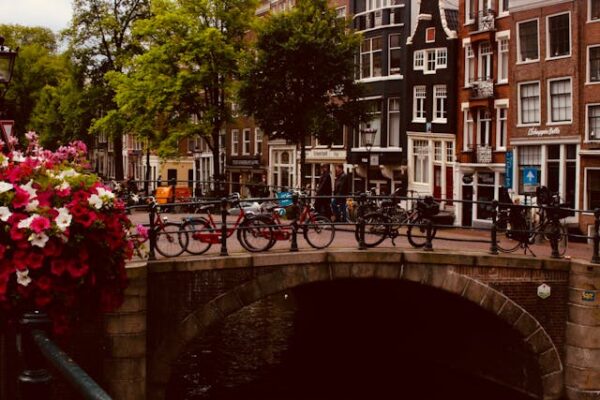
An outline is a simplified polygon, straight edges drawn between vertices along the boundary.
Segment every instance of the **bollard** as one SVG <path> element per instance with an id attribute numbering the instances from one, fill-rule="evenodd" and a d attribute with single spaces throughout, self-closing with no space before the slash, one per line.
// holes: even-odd
<path id="1" fill-rule="evenodd" d="M 228 202 L 226 198 L 221 198 L 221 215 L 222 219 L 221 236 L 221 247 L 220 256 L 228 256 L 227 243 L 227 214 L 228 216 L 227 207 Z"/>
<path id="2" fill-rule="evenodd" d="M 425 220 L 426 222 L 426 242 L 424 247 L 424 251 L 433 251 L 432 240 L 433 224 L 432 220 L 429 218 Z"/>
<path id="3" fill-rule="evenodd" d="M 359 199 L 358 217 L 357 220 L 358 224 L 357 228 L 359 233 L 359 245 L 358 250 L 366 250 L 367 248 L 365 241 L 365 227 L 364 210 L 366 202 L 366 193 L 361 193 Z"/>
<path id="4" fill-rule="evenodd" d="M 39 348 L 34 341 L 33 336 L 33 331 L 48 331 L 50 327 L 50 321 L 47 314 L 37 311 L 24 313 L 19 322 L 19 332 L 17 336 L 17 348 L 23 365 L 23 369 L 18 378 L 18 388 L 21 400 L 29 400 L 50 398 L 52 376 L 46 368 L 45 360 Z"/>
<path id="5" fill-rule="evenodd" d="M 291 241 L 291 245 L 290 252 L 297 252 L 298 250 L 297 238 L 298 224 L 298 218 L 299 214 L 298 203 L 299 198 L 298 193 L 293 193 L 292 197 L 293 205 L 294 218 L 291 227 L 292 232 Z"/>
<path id="6" fill-rule="evenodd" d="M 498 248 L 497 231 L 498 201 L 493 199 L 491 206 L 492 206 L 492 220 L 491 237 L 491 241 L 490 254 L 497 255 L 499 254 Z"/>
<path id="7" fill-rule="evenodd" d="M 600 264 L 600 208 L 596 208 L 594 212 L 595 221 L 594 224 L 593 248 L 593 256 L 591 262 L 596 264 Z"/>
<path id="8" fill-rule="evenodd" d="M 156 212 L 156 207 L 157 207 L 156 203 L 152 203 L 150 207 L 149 222 L 149 260 L 156 260 L 155 247 L 156 249 L 156 228 L 155 224 Z"/>

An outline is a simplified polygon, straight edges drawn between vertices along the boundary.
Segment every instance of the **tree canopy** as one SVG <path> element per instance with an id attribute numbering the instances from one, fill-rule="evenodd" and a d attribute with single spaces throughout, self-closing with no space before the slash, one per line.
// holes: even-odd
<path id="1" fill-rule="evenodd" d="M 288 12 L 275 14 L 267 18 L 258 30 L 254 53 L 248 58 L 239 89 L 240 104 L 243 111 L 253 116 L 269 136 L 285 138 L 302 147 L 302 164 L 304 164 L 304 140 L 307 135 L 315 136 L 323 143 L 329 142 L 334 133 L 339 130 L 341 124 L 352 125 L 367 117 L 359 100 L 361 88 L 355 81 L 355 69 L 354 58 L 360 42 L 360 37 L 350 31 L 345 20 L 337 17 L 335 11 L 327 6 L 327 0 L 299 0 L 295 8 Z"/>

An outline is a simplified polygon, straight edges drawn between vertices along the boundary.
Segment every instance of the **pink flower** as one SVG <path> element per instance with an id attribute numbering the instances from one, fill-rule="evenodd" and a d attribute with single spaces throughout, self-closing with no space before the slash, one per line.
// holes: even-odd
<path id="1" fill-rule="evenodd" d="M 40 216 L 33 219 L 32 223 L 31 221 L 30 229 L 34 232 L 39 234 L 46 230 L 50 228 L 50 222 L 47 218 L 43 217 Z"/>
<path id="2" fill-rule="evenodd" d="M 29 202 L 29 200 L 30 196 L 28 192 L 24 190 L 17 186 L 13 189 L 15 189 L 15 196 L 14 196 L 12 201 L 12 205 L 14 209 L 24 208 Z"/>
<path id="3" fill-rule="evenodd" d="M 137 232 L 142 238 L 147 239 L 148 239 L 149 235 L 149 229 L 144 226 L 140 224 L 139 223 L 136 227 Z"/>

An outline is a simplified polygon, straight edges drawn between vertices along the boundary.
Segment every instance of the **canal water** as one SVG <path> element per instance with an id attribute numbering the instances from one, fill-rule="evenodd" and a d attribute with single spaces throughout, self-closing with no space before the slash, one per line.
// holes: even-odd
<path id="1" fill-rule="evenodd" d="M 463 340 L 465 333 L 453 331 L 454 320 L 457 325 L 473 322 L 474 316 L 460 309 L 455 317 L 444 308 L 441 315 L 428 316 L 438 300 L 435 294 L 414 292 L 404 287 L 347 284 L 337 287 L 325 286 L 300 289 L 272 296 L 245 308 L 230 316 L 207 335 L 191 344 L 176 365 L 168 390 L 168 399 L 203 400 L 243 400 L 253 399 L 276 400 L 357 399 L 452 399 L 520 400 L 533 398 L 485 379 L 477 378 L 473 372 L 463 372 L 461 367 L 449 366 L 457 355 L 448 343 L 457 342 L 463 351 L 477 352 L 477 337 Z M 478 335 L 492 335 L 497 327 L 477 314 Z M 504 334 L 493 341 L 510 348 L 509 338 Z M 485 370 L 486 359 L 478 359 L 478 353 L 466 356 L 481 364 L 481 370 Z M 515 366 L 526 370 L 530 366 Z M 421 307 L 422 300 L 429 304 Z"/>

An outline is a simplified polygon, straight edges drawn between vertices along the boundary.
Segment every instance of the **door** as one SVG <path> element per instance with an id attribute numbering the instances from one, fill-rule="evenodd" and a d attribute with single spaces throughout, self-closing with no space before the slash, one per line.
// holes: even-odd
<path id="1" fill-rule="evenodd" d="M 177 184 L 177 170 L 175 169 L 168 169 L 167 172 L 167 181 L 169 186 L 176 186 Z"/>
<path id="2" fill-rule="evenodd" d="M 463 186 L 462 191 L 462 198 L 465 202 L 462 203 L 462 226 L 472 226 L 473 206 L 469 201 L 473 200 L 473 186 Z"/>
<path id="3" fill-rule="evenodd" d="M 452 200 L 453 198 L 453 168 L 451 167 L 446 167 L 446 199 L 448 199 Z M 452 201 L 447 201 L 447 205 L 452 205 Z"/>
<path id="4" fill-rule="evenodd" d="M 433 197 L 437 199 L 440 199 L 442 195 L 442 189 L 441 191 L 442 185 L 441 168 L 442 167 L 438 165 L 434 165 L 434 180 Z"/>

